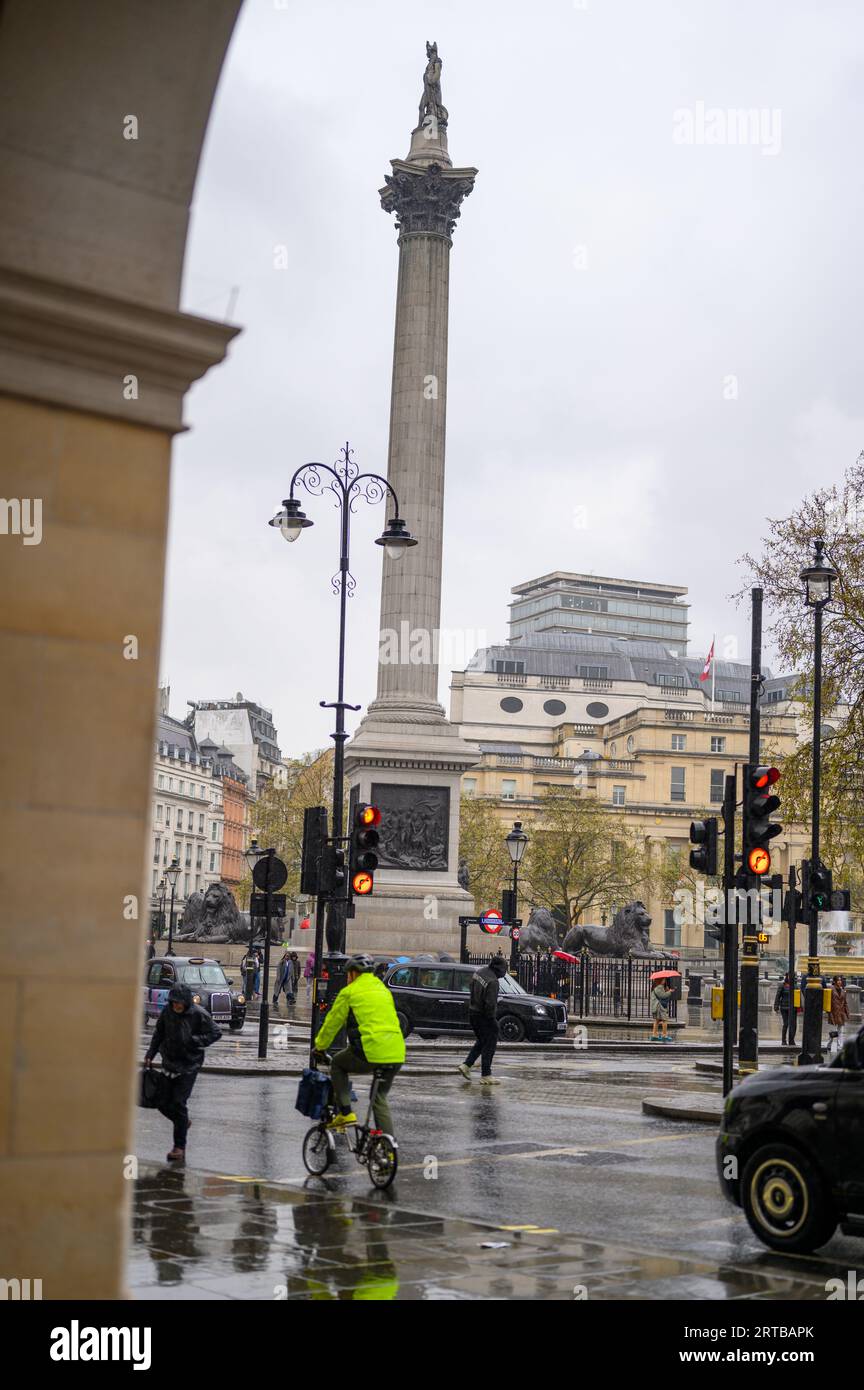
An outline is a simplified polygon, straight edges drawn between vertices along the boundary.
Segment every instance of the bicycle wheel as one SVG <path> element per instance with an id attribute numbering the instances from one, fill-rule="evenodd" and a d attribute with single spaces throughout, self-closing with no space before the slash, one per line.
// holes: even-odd
<path id="1" fill-rule="evenodd" d="M 326 1172 L 333 1160 L 333 1148 L 331 1136 L 322 1125 L 316 1125 L 307 1132 L 303 1140 L 302 1153 L 304 1165 L 309 1173 L 315 1175 L 320 1175 Z"/>
<path id="2" fill-rule="evenodd" d="M 398 1166 L 398 1144 L 388 1133 L 372 1137 L 369 1141 L 367 1164 L 370 1178 L 376 1188 L 383 1189 L 388 1188 L 395 1178 Z"/>

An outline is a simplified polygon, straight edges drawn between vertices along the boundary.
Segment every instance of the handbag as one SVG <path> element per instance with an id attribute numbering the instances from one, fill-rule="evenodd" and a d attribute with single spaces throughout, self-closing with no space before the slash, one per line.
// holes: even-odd
<path id="1" fill-rule="evenodd" d="M 140 1076 L 139 1099 L 139 1105 L 145 1108 L 159 1108 L 167 1099 L 168 1079 L 161 1071 L 146 1067 L 142 1067 Z"/>
<path id="2" fill-rule="evenodd" d="M 328 1075 L 313 1068 L 304 1068 L 299 1082 L 295 1108 L 307 1118 L 320 1119 L 330 1099 L 330 1079 Z"/>

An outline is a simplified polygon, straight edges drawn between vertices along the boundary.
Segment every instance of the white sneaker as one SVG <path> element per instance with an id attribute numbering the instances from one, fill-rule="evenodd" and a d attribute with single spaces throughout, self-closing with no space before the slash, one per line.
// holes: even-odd
<path id="1" fill-rule="evenodd" d="M 501 1083 L 498 1077 L 491 1076 L 480 1077 L 480 1085 L 496 1085 Z"/>
<path id="2" fill-rule="evenodd" d="M 470 1081 L 471 1079 L 471 1071 L 465 1062 L 458 1065 L 457 1069 L 464 1079 Z"/>

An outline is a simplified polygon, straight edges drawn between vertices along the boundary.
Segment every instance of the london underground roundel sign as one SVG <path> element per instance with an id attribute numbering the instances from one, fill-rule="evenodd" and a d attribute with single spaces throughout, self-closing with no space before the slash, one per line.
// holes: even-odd
<path id="1" fill-rule="evenodd" d="M 497 934 L 502 930 L 503 924 L 501 913 L 494 909 L 490 909 L 480 915 L 480 925 L 482 930 L 490 934 Z"/>

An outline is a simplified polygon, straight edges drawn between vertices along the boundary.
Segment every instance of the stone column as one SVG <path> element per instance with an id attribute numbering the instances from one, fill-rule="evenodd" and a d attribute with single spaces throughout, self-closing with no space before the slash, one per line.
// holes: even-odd
<path id="1" fill-rule="evenodd" d="M 477 172 L 474 168 L 453 169 L 447 148 L 446 110 L 439 105 L 414 129 L 408 160 L 396 160 L 380 194 L 383 210 L 395 214 L 400 239 L 392 386 L 388 476 L 398 496 L 401 514 L 419 543 L 396 561 L 385 555 L 383 565 L 377 694 L 346 752 L 346 769 L 353 803 L 370 800 L 382 808 L 381 859 L 373 900 L 357 903 L 356 927 L 348 926 L 349 947 L 356 931 L 367 949 L 415 951 L 438 948 L 453 951 L 458 945 L 458 915 L 473 914 L 473 901 L 457 882 L 461 774 L 478 761 L 478 752 L 463 741 L 438 701 L 450 252 L 454 227 Z"/>

